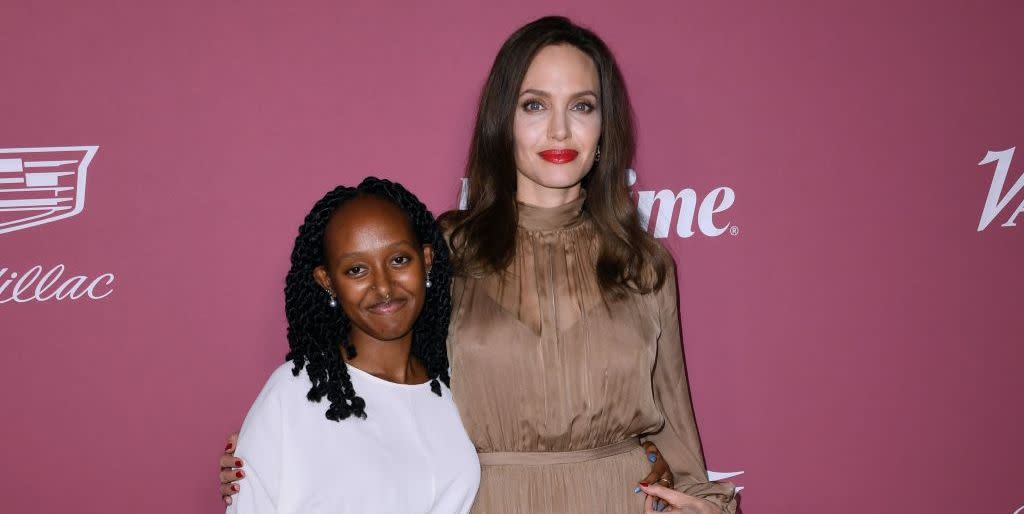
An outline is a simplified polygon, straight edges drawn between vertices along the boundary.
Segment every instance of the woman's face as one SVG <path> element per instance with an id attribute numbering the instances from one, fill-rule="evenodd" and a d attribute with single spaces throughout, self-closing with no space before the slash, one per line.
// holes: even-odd
<path id="1" fill-rule="evenodd" d="M 596 67 L 591 58 L 572 45 L 552 45 L 541 49 L 533 59 L 524 78 L 518 99 L 513 131 L 517 172 L 517 198 L 525 203 L 542 206 L 559 205 L 575 199 L 580 194 L 580 183 L 592 166 L 601 132 L 600 85 Z"/>
<path id="2" fill-rule="evenodd" d="M 326 265 L 314 269 L 314 279 L 323 287 L 331 291 L 352 323 L 350 338 L 354 343 L 364 340 L 366 336 L 378 341 L 393 341 L 410 335 L 414 324 L 424 305 L 426 294 L 426 271 L 431 265 L 431 246 L 418 245 L 412 227 L 401 209 L 389 201 L 371 196 L 354 198 L 338 208 L 327 225 L 324 238 Z"/>

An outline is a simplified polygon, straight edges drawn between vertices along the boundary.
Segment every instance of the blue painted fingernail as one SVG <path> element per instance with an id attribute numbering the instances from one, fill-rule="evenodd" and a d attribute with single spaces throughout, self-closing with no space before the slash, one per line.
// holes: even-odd
<path id="1" fill-rule="evenodd" d="M 648 459 L 651 463 L 655 463 L 657 459 L 657 457 L 655 453 L 652 453 L 648 454 Z"/>
<path id="2" fill-rule="evenodd" d="M 641 492 L 641 488 L 638 486 L 634 488 L 633 492 L 635 493 L 639 493 Z"/>

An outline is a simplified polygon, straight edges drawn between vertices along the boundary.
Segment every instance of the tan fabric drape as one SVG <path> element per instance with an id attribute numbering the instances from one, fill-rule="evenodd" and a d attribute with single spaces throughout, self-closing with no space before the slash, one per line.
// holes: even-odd
<path id="1" fill-rule="evenodd" d="M 736 511 L 732 484 L 708 483 L 686 382 L 677 313 L 678 305 L 674 279 L 655 294 L 633 296 L 606 306 L 599 292 L 595 269 L 598 235 L 582 207 L 583 198 L 563 206 L 548 209 L 519 204 L 520 227 L 514 261 L 504 273 L 456 279 L 453 284 L 453 312 L 449 340 L 452 390 L 466 428 L 479 452 L 561 452 L 599 448 L 638 436 L 656 443 L 675 473 L 676 489 L 718 504 L 724 513 Z M 596 460 L 564 464 L 484 466 L 474 514 L 546 513 L 641 513 L 644 495 L 632 492 L 636 484 L 651 470 L 641 446 L 632 451 Z"/>

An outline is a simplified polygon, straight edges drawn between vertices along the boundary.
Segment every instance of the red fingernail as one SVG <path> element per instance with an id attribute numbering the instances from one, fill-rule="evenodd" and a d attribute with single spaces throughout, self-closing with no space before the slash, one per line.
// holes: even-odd
<path id="1" fill-rule="evenodd" d="M 640 482 L 640 485 L 644 487 L 649 487 L 649 483 L 645 482 Z"/>
<path id="2" fill-rule="evenodd" d="M 234 463 L 235 467 L 242 467 L 242 462 L 240 460 L 236 460 Z"/>
<path id="3" fill-rule="evenodd" d="M 225 448 L 225 451 L 229 451 L 232 447 L 232 444 L 230 443 L 228 443 Z"/>
<path id="4" fill-rule="evenodd" d="M 239 491 L 239 486 L 237 484 L 233 484 L 232 486 L 232 490 L 237 491 Z"/>
<path id="5" fill-rule="evenodd" d="M 243 472 L 241 471 L 239 471 L 235 474 L 237 478 L 242 478 L 243 476 Z"/>

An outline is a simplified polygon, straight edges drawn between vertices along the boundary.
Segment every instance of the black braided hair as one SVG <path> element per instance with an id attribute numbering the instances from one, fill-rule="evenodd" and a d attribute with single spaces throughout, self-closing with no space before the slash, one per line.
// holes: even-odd
<path id="1" fill-rule="evenodd" d="M 352 415 L 365 419 L 365 402 L 353 388 L 347 367 L 339 350 L 339 344 L 349 358 L 356 357 L 356 350 L 349 340 L 350 320 L 343 310 L 329 305 L 330 296 L 313 279 L 313 269 L 325 263 L 324 248 L 325 229 L 333 213 L 348 201 L 361 196 L 375 196 L 395 203 L 407 216 L 419 243 L 432 245 L 432 262 L 429 277 L 433 287 L 426 288 L 426 297 L 423 308 L 414 325 L 411 353 L 425 364 L 432 391 L 441 397 L 440 379 L 447 386 L 449 382 L 446 341 L 451 308 L 449 254 L 447 245 L 433 216 L 421 201 L 400 184 L 368 176 L 356 187 L 337 186 L 315 204 L 300 227 L 291 256 L 291 267 L 285 279 L 285 307 L 288 324 L 287 335 L 290 349 L 285 359 L 294 362 L 293 374 L 297 376 L 304 366 L 312 384 L 307 396 L 310 401 L 318 402 L 326 395 L 330 403 L 325 415 L 329 420 L 340 421 Z"/>

